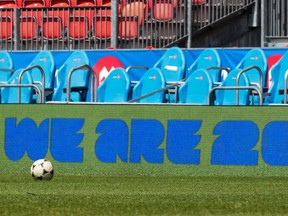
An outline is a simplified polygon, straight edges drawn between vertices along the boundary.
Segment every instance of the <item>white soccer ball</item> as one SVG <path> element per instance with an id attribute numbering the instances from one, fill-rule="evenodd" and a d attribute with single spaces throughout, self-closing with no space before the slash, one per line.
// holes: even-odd
<path id="1" fill-rule="evenodd" d="M 31 167 L 31 174 L 34 179 L 39 180 L 51 180 L 54 174 L 54 168 L 52 164 L 49 160 L 45 159 L 39 159 L 34 162 Z"/>

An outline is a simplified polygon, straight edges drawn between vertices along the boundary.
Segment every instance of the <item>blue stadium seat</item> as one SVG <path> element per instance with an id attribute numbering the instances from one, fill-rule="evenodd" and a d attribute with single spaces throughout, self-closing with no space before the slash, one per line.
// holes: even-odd
<path id="1" fill-rule="evenodd" d="M 213 86 L 213 83 L 212 78 L 208 71 L 204 69 L 198 69 L 192 73 L 182 86 L 180 86 L 179 91 L 179 103 L 187 103 L 197 105 L 205 105 L 207 104 L 207 100 L 209 93 Z"/>
<path id="2" fill-rule="evenodd" d="M 264 104 L 282 104 L 284 101 L 284 93 L 283 95 L 284 88 L 284 84 L 285 80 L 284 79 L 286 71 L 287 73 L 288 67 L 288 51 L 286 51 L 282 57 L 271 69 L 271 73 L 272 81 L 271 86 L 268 91 L 268 96 L 266 96 L 264 100 Z"/>
<path id="3" fill-rule="evenodd" d="M 27 67 L 31 67 L 36 65 L 40 66 L 43 70 L 45 74 L 45 88 L 47 89 L 51 89 L 53 88 L 53 84 L 55 72 L 55 63 L 54 58 L 51 52 L 49 51 L 43 50 L 38 53 Z M 42 78 L 41 74 L 37 68 L 34 68 L 30 70 L 31 77 L 32 75 L 33 82 L 41 82 Z"/>
<path id="4" fill-rule="evenodd" d="M 236 90 L 216 90 L 215 94 L 216 96 L 215 105 L 236 105 Z M 220 86 L 221 87 L 231 87 L 236 86 L 236 80 L 238 73 L 242 70 L 240 69 L 233 69 L 228 75 L 225 79 Z M 249 97 L 250 95 L 250 90 L 239 90 L 239 105 L 249 105 L 250 103 Z M 242 74 L 239 81 L 239 86 L 250 86 L 250 83 L 247 75 L 246 74 Z"/>
<path id="5" fill-rule="evenodd" d="M 1 51 L 0 54 L 0 83 L 6 83 L 11 76 L 11 75 L 13 71 L 13 62 L 11 57 L 9 53 L 5 51 Z"/>
<path id="6" fill-rule="evenodd" d="M 145 73 L 138 83 L 134 86 L 132 94 L 132 100 L 153 92 L 165 87 L 166 81 L 165 83 L 165 78 L 163 74 L 159 68 L 151 68 Z M 146 97 L 144 97 L 139 100 L 135 101 L 138 103 L 163 103 L 165 100 L 165 91 L 161 91 Z"/>
<path id="7" fill-rule="evenodd" d="M 268 66 L 267 59 L 264 52 L 261 48 L 253 48 L 247 53 L 241 61 L 236 67 L 236 69 L 244 69 L 253 66 L 258 66 L 262 72 L 263 78 L 262 88 L 266 86 L 266 82 L 267 70 Z M 248 77 L 251 84 L 255 83 L 259 85 L 260 85 L 260 77 L 258 72 L 256 69 L 252 69 L 244 73 L 248 76 Z"/>
<path id="8" fill-rule="evenodd" d="M 52 101 L 66 101 L 67 99 L 66 90 L 67 78 L 70 71 L 75 68 L 84 65 L 89 65 L 89 59 L 85 51 L 74 51 L 63 64 L 56 72 L 55 75 L 56 79 L 54 85 L 54 90 L 52 98 Z M 86 101 L 87 94 L 89 82 L 89 70 L 78 70 L 72 73 L 71 80 L 71 96 L 70 94 L 71 101 L 77 102 Z"/>
<path id="9" fill-rule="evenodd" d="M 198 69 L 206 69 L 212 67 L 218 68 L 216 69 L 210 69 L 209 72 L 212 78 L 213 83 L 218 83 L 222 81 L 221 76 L 221 68 L 220 70 L 221 64 L 221 60 L 219 55 L 216 49 L 212 48 L 208 48 L 204 50 L 203 50 L 198 57 L 191 65 L 187 70 L 186 77 L 189 77 L 192 73 Z"/>
<path id="10" fill-rule="evenodd" d="M 18 87 L 2 87 L 1 90 L 1 103 L 18 103 Z M 21 87 L 20 90 L 21 97 L 20 100 L 21 103 L 31 103 L 33 102 L 32 98 L 33 94 L 33 88 L 31 87 Z M 15 71 L 9 79 L 7 83 L 7 85 L 12 84 L 19 84 L 19 83 L 18 79 L 19 75 L 23 69 L 19 69 Z M 21 84 L 32 84 L 32 78 L 29 72 L 26 72 L 22 74 Z"/>
<path id="11" fill-rule="evenodd" d="M 185 57 L 183 52 L 180 48 L 176 47 L 171 47 L 165 52 L 161 58 L 157 61 L 153 67 L 155 68 L 159 68 L 162 72 L 166 80 L 166 82 L 176 82 L 181 80 L 184 78 L 185 72 L 186 62 Z"/>
<path id="12" fill-rule="evenodd" d="M 52 93 L 54 84 L 55 68 L 55 63 L 54 58 L 51 52 L 49 51 L 43 50 L 45 51 L 40 51 L 34 58 L 31 62 L 27 67 L 28 68 L 32 67 L 32 68 L 33 69 L 29 70 L 32 77 L 33 83 L 37 83 L 40 88 L 43 88 L 42 78 L 42 74 L 38 67 L 33 67 L 36 66 L 36 65 L 42 68 L 44 72 L 45 76 L 45 86 L 46 94 L 48 95 L 46 99 L 51 100 Z M 49 92 L 51 93 L 49 95 L 48 91 Z M 34 98 L 35 100 L 35 95 Z"/>
<path id="13" fill-rule="evenodd" d="M 165 78 L 166 82 L 166 85 L 177 82 L 182 81 L 185 75 L 186 64 L 186 60 L 183 52 L 181 48 L 176 47 L 172 47 L 168 49 L 167 50 L 159 60 L 155 63 L 154 68 L 159 68 L 163 74 Z M 175 95 L 176 90 L 177 86 L 174 86 L 176 87 L 172 89 L 172 88 L 168 90 L 166 96 L 166 100 L 171 103 L 176 102 L 177 98 L 177 95 Z"/>
<path id="14" fill-rule="evenodd" d="M 130 88 L 130 80 L 124 68 L 117 68 L 113 70 L 112 70 L 107 77 L 101 84 L 98 88 L 97 91 L 97 101 L 100 102 L 127 102 L 129 94 Z"/>

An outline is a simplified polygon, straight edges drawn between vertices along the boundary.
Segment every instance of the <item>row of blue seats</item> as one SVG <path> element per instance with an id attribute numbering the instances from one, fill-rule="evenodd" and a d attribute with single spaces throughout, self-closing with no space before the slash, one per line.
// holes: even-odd
<path id="1" fill-rule="evenodd" d="M 129 71 L 133 66 L 126 69 L 120 68 L 114 69 L 106 78 L 96 90 L 91 92 L 91 83 L 96 82 L 91 79 L 92 70 L 89 71 L 89 67 L 81 68 L 78 66 L 89 65 L 89 59 L 84 51 L 76 51 L 72 53 L 59 69 L 55 70 L 55 63 L 52 54 L 48 51 L 41 51 L 33 60 L 28 67 L 13 71 L 13 63 L 7 52 L 0 52 L 0 71 L 1 103 L 30 103 L 54 101 L 66 101 L 83 102 L 93 101 L 97 96 L 97 102 L 126 102 L 159 103 L 174 102 L 205 105 L 205 104 L 228 105 L 248 105 L 258 103 L 280 103 L 284 102 L 283 90 L 285 81 L 284 76 L 288 68 L 285 61 L 288 57 L 288 51 L 271 70 L 273 81 L 265 97 L 261 94 L 266 87 L 267 73 L 267 59 L 262 49 L 256 48 L 250 50 L 238 65 L 238 66 L 230 71 L 221 65 L 221 60 L 216 49 L 209 48 L 204 50 L 192 64 L 186 70 L 186 64 L 183 52 L 179 47 L 172 47 L 167 50 L 154 66 L 145 73 L 139 81 L 135 82 L 128 77 Z M 76 69 L 72 76 L 68 87 L 67 82 L 68 75 L 74 68 Z M 27 86 L 19 88 L 14 87 L 19 84 Z M 223 70 L 228 72 L 223 77 Z M 238 93 L 235 89 L 241 89 Z"/>

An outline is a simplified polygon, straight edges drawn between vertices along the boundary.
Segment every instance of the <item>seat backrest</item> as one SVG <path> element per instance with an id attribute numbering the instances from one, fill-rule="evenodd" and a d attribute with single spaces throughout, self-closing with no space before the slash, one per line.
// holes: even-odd
<path id="1" fill-rule="evenodd" d="M 37 65 L 39 66 L 43 69 L 45 76 L 45 89 L 52 89 L 53 87 L 54 78 L 55 72 L 55 63 L 54 58 L 51 52 L 50 51 L 42 50 L 44 51 L 40 51 L 34 58 L 28 66 L 29 67 Z M 32 76 L 33 83 L 42 81 L 42 75 L 38 68 L 34 68 L 30 70 L 31 78 Z"/>
<path id="2" fill-rule="evenodd" d="M 50 0 L 50 6 L 55 7 L 67 7 L 71 6 L 71 4 L 70 0 Z"/>
<path id="3" fill-rule="evenodd" d="M 132 99 L 134 99 L 147 94 L 155 91 L 165 87 L 166 84 L 164 75 L 163 74 L 159 68 L 150 68 L 142 77 L 139 82 L 134 86 L 132 94 Z M 138 103 L 163 103 L 165 100 L 165 91 L 161 91 L 159 92 L 154 94 L 136 101 Z"/>
<path id="4" fill-rule="evenodd" d="M 96 1 L 94 0 L 74 0 L 74 3 L 72 0 L 71 4 L 74 6 L 87 6 L 85 7 L 90 6 L 96 6 Z"/>
<path id="5" fill-rule="evenodd" d="M 43 23 L 42 32 L 43 38 L 49 39 L 53 40 L 60 39 L 63 37 L 63 28 L 62 23 L 60 17 L 43 17 Z"/>
<path id="6" fill-rule="evenodd" d="M 28 40 L 35 39 L 38 37 L 38 26 L 37 19 L 34 17 L 22 17 L 19 19 L 20 25 L 20 39 L 24 40 Z"/>
<path id="7" fill-rule="evenodd" d="M 268 69 L 267 59 L 264 52 L 261 48 L 253 48 L 248 52 L 237 66 L 236 68 L 239 69 L 243 69 L 247 68 L 251 66 L 257 66 L 261 69 L 263 81 L 262 86 L 265 87 L 266 85 L 267 67 Z M 252 69 L 244 73 L 248 76 L 250 83 L 260 83 L 260 77 L 258 72 L 257 69 Z"/>
<path id="8" fill-rule="evenodd" d="M 112 70 L 107 77 L 101 84 L 98 88 L 97 91 L 97 101 L 100 102 L 127 102 L 129 94 L 130 88 L 130 80 L 124 68 L 117 68 L 113 70 Z"/>
<path id="9" fill-rule="evenodd" d="M 11 57 L 9 53 L 5 51 L 1 51 L 0 54 L 0 80 L 1 83 L 6 83 L 11 76 L 13 68 L 13 62 Z M 1 69 L 5 69 L 3 70 L 1 70 Z M 11 70 L 11 72 L 8 71 Z"/>
<path id="10" fill-rule="evenodd" d="M 112 26 L 111 17 L 109 16 L 95 16 L 93 20 L 93 35 L 94 35 L 96 39 L 102 39 L 102 40 L 111 38 L 111 24 Z"/>
<path id="11" fill-rule="evenodd" d="M 1 90 L 1 103 L 18 103 L 18 87 L 2 87 Z M 32 103 L 33 89 L 32 87 L 21 87 L 20 90 L 21 94 L 21 98 L 20 102 L 23 103 Z M 19 79 L 18 79 L 20 72 L 24 69 L 19 69 L 15 71 L 9 79 L 7 83 L 8 84 L 19 84 Z M 32 80 L 31 76 L 29 72 L 26 72 L 22 74 L 21 84 L 32 84 Z"/>
<path id="12" fill-rule="evenodd" d="M 14 26 L 12 18 L 10 16 L 4 17 L 6 15 L 2 15 L 4 16 L 0 17 L 0 40 L 8 40 L 12 39 L 13 33 L 13 24 Z"/>
<path id="13" fill-rule="evenodd" d="M 182 80 L 184 77 L 186 64 L 185 57 L 183 52 L 180 48 L 176 47 L 173 47 L 168 49 L 153 67 L 155 68 L 159 68 L 163 74 L 165 78 L 166 82 L 173 82 Z"/>
<path id="14" fill-rule="evenodd" d="M 200 54 L 187 70 L 186 78 L 187 77 L 188 77 L 195 71 L 199 69 L 206 69 L 210 67 L 220 67 L 221 65 L 221 60 L 217 50 L 213 48 L 208 48 L 204 50 L 200 53 Z M 209 70 L 209 72 L 210 76 L 211 75 L 213 82 L 221 82 L 221 70 L 219 69 L 213 69 Z"/>
<path id="15" fill-rule="evenodd" d="M 69 30 L 68 32 L 69 38 L 76 40 L 80 40 L 83 39 L 88 38 L 89 34 L 89 23 L 87 17 L 79 17 L 75 16 L 69 18 Z"/>
<path id="16" fill-rule="evenodd" d="M 286 51 L 280 60 L 271 68 L 271 72 L 272 82 L 270 87 L 268 91 L 269 95 L 265 97 L 264 103 L 274 103 L 279 104 L 283 103 L 284 97 L 284 96 L 282 93 L 280 94 L 279 90 L 284 90 L 285 74 L 287 72 L 288 68 L 288 51 Z"/>
<path id="17" fill-rule="evenodd" d="M 198 105 L 207 105 L 207 100 L 209 93 L 212 88 L 213 84 L 212 78 L 208 71 L 204 69 L 199 69 L 195 71 L 194 71 L 185 82 L 179 89 L 179 102 L 182 103 L 186 103 Z"/>
<path id="18" fill-rule="evenodd" d="M 215 104 L 218 105 L 236 105 L 236 90 L 216 90 L 216 99 Z M 222 83 L 221 86 L 225 87 L 226 86 L 236 86 L 236 80 L 238 73 L 242 70 L 240 69 L 233 69 L 228 75 Z M 239 105 L 249 105 L 250 101 L 249 103 L 250 90 L 239 90 Z M 239 80 L 238 86 L 249 86 L 250 84 L 248 77 L 246 74 L 242 74 Z"/>
<path id="19" fill-rule="evenodd" d="M 23 0 L 22 5 L 24 7 L 30 8 L 45 7 L 46 5 L 46 1 L 44 0 Z"/>
<path id="20" fill-rule="evenodd" d="M 85 51 L 79 51 L 81 50 L 77 51 L 74 51 L 62 65 L 56 72 L 55 76 L 56 78 L 54 85 L 54 90 L 52 98 L 53 101 L 66 101 L 67 96 L 66 95 L 66 86 L 67 78 L 69 73 L 73 68 L 78 67 L 82 65 L 89 65 L 89 59 Z M 89 71 L 80 69 L 72 73 L 70 87 L 73 88 L 88 88 L 89 76 Z M 70 96 L 71 100 L 77 102 L 81 101 L 86 100 L 86 96 L 85 93 L 81 92 L 71 92 Z"/>
<path id="21" fill-rule="evenodd" d="M 119 38 L 126 39 L 124 40 L 129 40 L 137 38 L 139 33 L 138 28 L 138 22 L 136 17 L 132 16 L 128 17 L 125 17 L 119 18 L 118 23 L 118 34 Z"/>
<path id="22" fill-rule="evenodd" d="M 158 21 L 169 21 L 173 19 L 174 11 L 174 5 L 171 0 L 164 1 L 162 0 L 156 0 L 153 6 L 153 19 L 157 20 Z"/>

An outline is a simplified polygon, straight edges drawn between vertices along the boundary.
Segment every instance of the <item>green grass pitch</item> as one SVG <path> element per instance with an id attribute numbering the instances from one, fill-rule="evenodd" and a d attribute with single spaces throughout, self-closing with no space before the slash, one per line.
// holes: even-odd
<path id="1" fill-rule="evenodd" d="M 51 181 L 34 181 L 30 175 L 8 175 L 0 174 L 0 215 L 104 215 L 286 215 L 288 212 L 288 194 L 287 177 L 208 177 L 186 176 L 108 176 L 86 175 L 55 175 Z"/>

